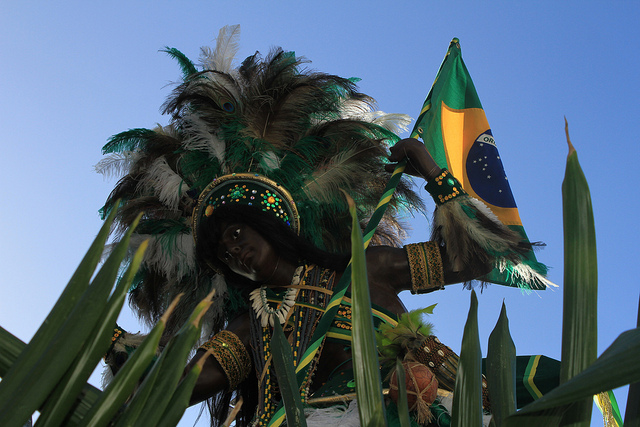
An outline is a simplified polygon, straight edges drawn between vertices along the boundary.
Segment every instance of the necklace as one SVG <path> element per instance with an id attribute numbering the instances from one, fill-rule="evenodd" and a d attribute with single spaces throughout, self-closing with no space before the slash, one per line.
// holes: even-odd
<path id="1" fill-rule="evenodd" d="M 262 327 L 265 328 L 269 324 L 273 327 L 274 321 L 274 317 L 278 318 L 280 324 L 285 324 L 286 316 L 294 305 L 298 290 L 292 287 L 289 287 L 282 298 L 282 300 L 275 309 L 271 307 L 267 298 L 267 286 L 262 286 L 250 292 L 250 300 L 254 311 L 260 321 Z M 290 286 L 295 286 L 300 283 L 305 266 L 299 266 L 295 271 Z"/>
<path id="2" fill-rule="evenodd" d="M 322 318 L 333 291 L 335 272 L 310 265 L 304 267 L 304 271 L 300 271 L 300 280 L 293 279 L 292 283 L 298 290 L 293 307 L 283 317 L 291 331 L 288 335 L 294 359 L 294 367 L 300 366 L 302 358 L 310 345 L 312 336 Z M 262 318 L 251 309 L 251 348 L 253 355 L 255 370 L 259 373 L 259 392 L 258 407 L 256 413 L 256 426 L 266 426 L 280 408 L 282 407 L 280 389 L 272 361 L 272 330 L 267 327 L 261 327 Z M 312 377 L 322 351 L 322 344 L 309 364 L 304 377 L 300 382 L 299 391 L 302 401 L 306 402 Z M 281 292 L 279 297 L 274 298 L 271 289 L 267 289 L 266 294 L 269 299 L 269 304 L 273 309 L 285 293 Z M 256 298 L 260 299 L 260 291 L 256 290 Z M 265 326 L 270 325 L 267 318 Z"/>

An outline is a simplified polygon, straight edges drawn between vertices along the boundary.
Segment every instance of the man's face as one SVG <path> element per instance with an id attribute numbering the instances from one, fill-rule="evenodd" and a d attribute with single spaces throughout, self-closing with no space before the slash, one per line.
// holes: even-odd
<path id="1" fill-rule="evenodd" d="M 260 282 L 267 280 L 273 273 L 278 261 L 278 255 L 271 244 L 265 240 L 263 236 L 246 224 L 239 222 L 223 224 L 221 237 L 218 244 L 217 253 L 218 258 L 230 268 L 235 273 L 248 278 L 253 281 Z"/>

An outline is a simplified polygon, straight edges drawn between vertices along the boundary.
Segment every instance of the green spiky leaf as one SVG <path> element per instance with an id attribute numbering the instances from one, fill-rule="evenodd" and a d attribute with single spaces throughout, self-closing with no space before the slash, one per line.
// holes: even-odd
<path id="1" fill-rule="evenodd" d="M 563 202 L 564 248 L 564 277 L 562 349 L 560 383 L 565 382 L 589 366 L 597 358 L 597 261 L 595 228 L 589 188 L 586 179 L 578 161 L 577 154 L 571 143 L 566 125 L 567 139 L 570 151 L 567 160 L 565 176 L 562 186 Z M 574 405 L 566 414 L 566 425 L 589 427 L 593 404 L 591 398 L 586 398 L 580 403 Z"/>
<path id="2" fill-rule="evenodd" d="M 300 394 L 293 363 L 293 358 L 291 348 L 284 334 L 282 327 L 277 320 L 274 323 L 272 341 L 273 350 L 272 353 L 274 366 L 280 387 L 283 401 L 286 413 L 287 425 L 298 427 L 302 427 L 306 426 L 306 422 Z"/>
<path id="3" fill-rule="evenodd" d="M 375 331 L 371 311 L 371 305 L 363 240 L 353 200 L 347 196 L 350 211 L 352 218 L 352 297 L 353 327 L 352 332 L 354 372 L 358 397 L 358 408 L 360 416 L 361 426 L 385 426 L 384 404 L 376 344 Z"/>
<path id="4" fill-rule="evenodd" d="M 493 420 L 497 427 L 503 426 L 503 419 L 516 411 L 516 349 L 509 330 L 509 323 L 506 312 L 506 307 L 503 301 L 503 303 L 499 319 L 489 338 L 487 360 L 487 380 L 488 380 Z"/>
<path id="5" fill-rule="evenodd" d="M 452 410 L 452 427 L 482 426 L 482 381 L 481 354 L 478 327 L 477 310 L 478 304 L 475 291 L 471 291 L 471 302 L 467 321 L 465 325 L 458 368 L 456 377 Z"/>

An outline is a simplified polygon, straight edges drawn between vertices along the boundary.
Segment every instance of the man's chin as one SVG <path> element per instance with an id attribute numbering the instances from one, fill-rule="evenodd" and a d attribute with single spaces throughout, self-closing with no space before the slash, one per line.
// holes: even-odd
<path id="1" fill-rule="evenodd" d="M 235 273 L 243 277 L 255 282 L 260 282 L 258 273 L 254 271 L 235 271 Z"/>

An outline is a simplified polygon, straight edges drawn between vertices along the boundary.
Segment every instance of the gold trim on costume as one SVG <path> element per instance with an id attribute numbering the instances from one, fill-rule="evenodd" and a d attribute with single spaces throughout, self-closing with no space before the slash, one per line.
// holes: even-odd
<path id="1" fill-rule="evenodd" d="M 207 207 L 205 202 L 213 195 L 221 184 L 236 181 L 240 184 L 245 184 L 248 182 L 257 182 L 269 190 L 276 192 L 277 196 L 282 197 L 285 207 L 289 212 L 282 211 L 284 215 L 290 214 L 291 229 L 298 234 L 300 233 L 300 216 L 296 204 L 288 190 L 274 181 L 264 176 L 254 173 L 234 173 L 221 176 L 216 178 L 210 183 L 205 188 L 200 194 L 193 210 L 191 221 L 192 230 L 194 241 L 196 241 L 200 219 L 203 215 L 208 216 L 212 213 L 213 207 L 209 206 Z M 280 213 L 276 213 L 276 209 L 269 211 L 278 217 L 282 217 Z M 210 212 L 205 211 L 207 208 L 211 208 Z M 251 205 L 251 203 L 241 203 Z"/>
<path id="2" fill-rule="evenodd" d="M 412 286 L 410 291 L 414 294 L 425 293 L 437 289 L 442 289 L 444 286 L 444 274 L 441 256 L 437 242 L 425 242 L 423 243 L 409 244 L 404 247 L 407 253 L 410 269 Z"/>
<path id="3" fill-rule="evenodd" d="M 229 382 L 229 391 L 233 390 L 248 376 L 251 371 L 252 366 L 250 357 L 244 345 L 237 335 L 229 331 L 221 331 L 199 348 L 207 350 L 211 349 L 216 360 L 219 362 L 225 373 Z"/>

